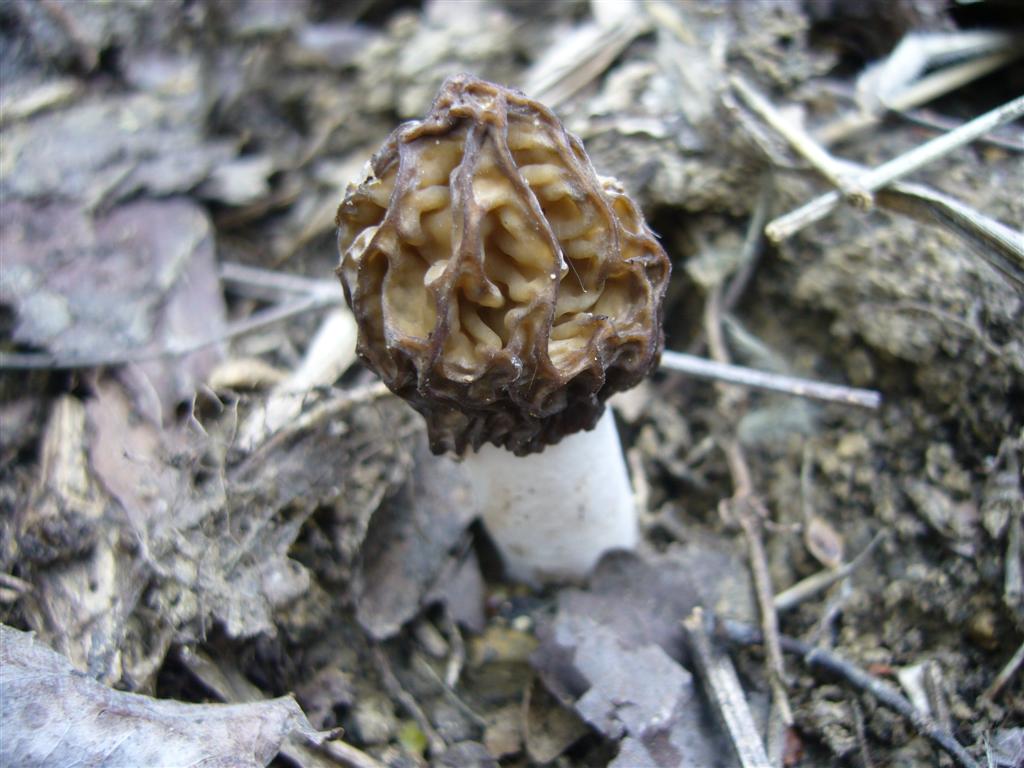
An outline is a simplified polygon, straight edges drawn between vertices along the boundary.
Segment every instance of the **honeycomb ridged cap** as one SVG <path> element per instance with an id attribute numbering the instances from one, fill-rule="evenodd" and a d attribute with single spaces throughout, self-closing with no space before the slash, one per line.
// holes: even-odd
<path id="1" fill-rule="evenodd" d="M 609 395 L 636 385 L 656 363 L 662 347 L 662 305 L 670 271 L 669 258 L 617 181 L 597 176 L 579 138 L 568 133 L 550 110 L 520 92 L 460 74 L 445 81 L 425 119 L 399 125 L 368 164 L 361 182 L 350 184 L 336 216 L 341 260 L 337 272 L 359 327 L 358 354 L 392 390 L 424 415 L 433 452 L 462 451 L 490 442 L 521 455 L 542 450 L 565 435 L 594 426 Z"/>

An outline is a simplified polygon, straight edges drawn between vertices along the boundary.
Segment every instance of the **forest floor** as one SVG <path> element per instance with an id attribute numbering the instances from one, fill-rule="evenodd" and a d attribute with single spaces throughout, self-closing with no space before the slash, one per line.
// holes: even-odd
<path id="1" fill-rule="evenodd" d="M 79 765 L 87 755 L 111 765 L 486 766 L 735 766 L 741 750 L 783 766 L 1024 765 L 1024 491 L 1024 134 L 1019 120 L 937 153 L 902 181 L 786 232 L 780 217 L 880 166 L 1024 94 L 1023 30 L 1010 2 L 728 3 L 442 2 L 259 0 L 104 3 L 14 0 L 0 4 L 0 591 L 4 764 Z M 869 408 L 705 381 L 665 368 L 612 402 L 642 516 L 643 546 L 605 558 L 586 584 L 531 589 L 505 582 L 456 464 L 429 456 L 421 419 L 355 360 L 353 323 L 337 283 L 334 215 L 346 185 L 399 122 L 423 116 L 443 79 L 461 71 L 521 89 L 549 106 L 585 144 L 597 171 L 623 182 L 674 262 L 665 315 L 666 349 L 880 393 L 881 406 Z"/>

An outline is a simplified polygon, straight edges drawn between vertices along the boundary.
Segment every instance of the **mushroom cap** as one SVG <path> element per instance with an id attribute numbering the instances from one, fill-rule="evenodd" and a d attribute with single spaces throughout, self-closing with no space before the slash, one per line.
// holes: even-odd
<path id="1" fill-rule="evenodd" d="M 401 124 L 368 163 L 362 181 L 349 185 L 336 217 L 341 260 L 337 272 L 359 327 L 357 353 L 388 387 L 424 415 L 433 452 L 462 451 L 490 442 L 521 455 L 542 450 L 565 435 L 595 426 L 609 395 L 636 385 L 655 365 L 662 347 L 662 305 L 670 271 L 670 260 L 617 180 L 598 177 L 579 139 L 566 131 L 550 109 L 516 91 L 463 74 L 444 82 L 426 118 Z"/>

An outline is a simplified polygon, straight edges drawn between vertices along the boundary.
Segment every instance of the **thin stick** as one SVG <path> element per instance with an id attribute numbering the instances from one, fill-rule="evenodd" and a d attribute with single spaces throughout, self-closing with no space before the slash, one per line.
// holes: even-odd
<path id="1" fill-rule="evenodd" d="M 438 755 L 444 752 L 447 747 L 446 742 L 434 728 L 429 719 L 413 696 L 404 689 L 392 670 L 389 660 L 381 647 L 376 645 L 372 647 L 373 658 L 382 682 L 389 695 L 400 704 L 413 719 L 426 737 L 430 754 Z"/>
<path id="2" fill-rule="evenodd" d="M 772 602 L 773 590 L 761 533 L 761 520 L 768 515 L 754 491 L 751 475 L 742 449 L 736 440 L 731 439 L 725 442 L 724 448 L 734 488 L 730 506 L 737 513 L 747 544 L 762 625 L 767 642 L 768 675 L 773 694 L 773 700 L 781 718 L 787 727 L 793 724 L 793 717 L 786 690 L 786 674 L 781 649 L 778 643 L 778 617 Z M 722 333 L 720 309 L 721 305 L 721 285 L 715 285 L 705 301 L 704 324 L 710 353 L 717 361 L 728 363 L 728 354 Z"/>
<path id="3" fill-rule="evenodd" d="M 975 247 L 978 254 L 992 267 L 1014 283 L 1020 290 L 1024 290 L 1024 235 L 968 206 L 960 201 L 922 185 L 903 182 L 898 182 L 878 192 L 874 199 L 878 206 L 927 223 L 937 223 L 955 232 Z"/>
<path id="4" fill-rule="evenodd" d="M 711 642 L 709 618 L 700 607 L 696 607 L 683 622 L 691 658 L 704 685 L 705 691 L 730 737 L 737 757 L 744 768 L 772 768 L 769 761 L 735 670 L 728 656 Z"/>
<path id="5" fill-rule="evenodd" d="M 118 365 L 133 362 L 141 362 L 163 358 L 184 356 L 273 324 L 294 316 L 340 304 L 342 300 L 340 295 L 333 297 L 322 295 L 311 295 L 258 312 L 240 321 L 228 325 L 223 331 L 211 336 L 178 344 L 169 344 L 162 346 L 147 346 L 98 354 L 81 356 L 46 353 L 0 353 L 0 369 L 45 370 L 88 368 Z"/>
<path id="6" fill-rule="evenodd" d="M 443 628 L 448 640 L 450 650 L 445 669 L 444 682 L 453 690 L 458 683 L 465 664 L 466 653 L 464 640 L 450 609 L 446 603 L 442 603 L 442 618 Z"/>
<path id="7" fill-rule="evenodd" d="M 779 630 L 777 613 L 772 602 L 772 594 L 773 590 L 761 533 L 760 518 L 753 514 L 753 509 L 740 510 L 739 519 L 747 544 L 763 631 L 768 639 L 766 645 L 767 657 L 769 665 L 769 678 L 773 693 L 773 697 L 780 716 L 786 726 L 792 725 L 794 720 L 786 689 L 787 679 L 781 646 L 778 642 Z M 746 506 L 741 502 L 740 507 Z"/>
<path id="8" fill-rule="evenodd" d="M 873 202 L 879 206 L 927 223 L 938 223 L 956 232 L 977 248 L 978 253 L 994 268 L 1014 282 L 1018 288 L 1024 290 L 1024 236 L 954 199 L 921 185 L 902 183 L 894 183 L 884 189 L 880 189 Z M 785 138 L 848 198 L 852 197 L 858 205 L 865 207 L 873 201 L 871 195 L 861 181 L 870 171 L 855 164 L 835 159 L 803 129 L 795 125 L 750 85 L 738 78 L 733 78 L 733 88 L 762 119 Z"/>
<path id="9" fill-rule="evenodd" d="M 858 689 L 872 695 L 884 706 L 907 718 L 918 732 L 930 740 L 953 758 L 962 768 L 979 768 L 978 764 L 960 743 L 949 733 L 943 730 L 929 717 L 920 711 L 890 684 L 873 676 L 834 653 L 787 636 L 780 636 L 779 640 L 786 651 L 801 656 L 807 667 L 824 669 L 837 675 Z M 734 620 L 718 619 L 716 629 L 731 642 L 741 646 L 763 645 L 763 634 L 752 626 Z"/>
<path id="10" fill-rule="evenodd" d="M 867 561 L 868 557 L 885 537 L 885 532 L 881 531 L 876 534 L 868 545 L 848 563 L 834 569 L 828 569 L 820 571 L 804 579 L 776 595 L 773 601 L 776 611 L 780 612 L 790 610 L 806 600 L 824 591 L 837 582 L 848 577 Z"/>
<path id="11" fill-rule="evenodd" d="M 826 150 L 800 126 L 788 119 L 751 85 L 738 75 L 733 75 L 729 81 L 731 86 L 749 107 L 753 110 L 792 145 L 795 150 L 836 187 L 849 193 L 848 185 L 851 179 L 850 167 L 838 160 Z"/>
<path id="12" fill-rule="evenodd" d="M 855 188 L 871 193 L 968 143 L 999 126 L 1024 115 L 1024 95 L 974 119 L 956 129 L 923 144 L 885 163 L 854 178 L 851 183 Z M 767 237 L 774 242 L 781 242 L 807 226 L 823 218 L 833 211 L 843 201 L 843 193 L 833 190 L 812 200 L 800 208 L 770 222 L 766 228 Z"/>
<path id="13" fill-rule="evenodd" d="M 708 379 L 823 401 L 841 403 L 876 410 L 881 404 L 881 394 L 877 391 L 849 387 L 752 369 L 665 349 L 661 358 L 661 368 L 679 372 L 695 377 Z"/>
<path id="14" fill-rule="evenodd" d="M 1005 65 L 1022 54 L 1019 48 L 994 53 L 944 68 L 921 78 L 885 101 L 882 110 L 866 112 L 857 112 L 839 119 L 823 127 L 816 132 L 816 138 L 824 145 L 834 144 L 878 123 L 887 110 L 902 113 L 924 104 L 944 94 L 956 89 Z"/>
<path id="15" fill-rule="evenodd" d="M 233 262 L 226 262 L 220 265 L 220 278 L 224 283 L 233 285 L 258 298 L 276 299 L 281 293 L 293 293 L 305 295 L 329 295 L 336 300 L 340 294 L 338 281 L 307 277 L 290 273 L 259 268 Z"/>
<path id="16" fill-rule="evenodd" d="M 369 755 L 340 740 L 325 740 L 320 746 L 321 750 L 333 758 L 352 768 L 386 768 L 386 766 Z"/>
<path id="17" fill-rule="evenodd" d="M 1024 643 L 1022 643 L 1015 653 L 999 673 L 987 689 L 981 694 L 981 699 L 985 701 L 994 701 L 999 695 L 1005 687 L 1024 664 Z"/>
<path id="18" fill-rule="evenodd" d="M 763 230 L 767 216 L 771 185 L 768 178 L 763 181 L 761 191 L 747 227 L 737 269 L 730 279 L 723 295 L 723 312 L 730 313 L 744 293 L 757 267 L 763 248 Z"/>
<path id="19" fill-rule="evenodd" d="M 875 768 L 875 763 L 871 755 L 868 747 L 864 717 L 861 707 L 857 699 L 851 694 L 849 700 L 852 709 L 856 736 L 864 768 Z"/>

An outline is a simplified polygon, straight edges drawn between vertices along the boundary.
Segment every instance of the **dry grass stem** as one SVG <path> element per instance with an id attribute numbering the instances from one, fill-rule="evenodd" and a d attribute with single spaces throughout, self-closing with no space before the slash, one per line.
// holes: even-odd
<path id="1" fill-rule="evenodd" d="M 754 489 L 748 463 L 740 445 L 735 439 L 727 439 L 723 446 L 734 488 L 733 497 L 726 503 L 730 512 L 734 513 L 738 519 L 746 539 L 750 562 L 767 650 L 768 675 L 773 693 L 773 703 L 787 727 L 793 723 L 793 716 L 786 689 L 786 675 L 781 648 L 778 642 L 778 618 L 773 603 L 773 589 L 761 534 L 761 521 L 768 515 Z M 704 323 L 710 353 L 718 362 L 729 363 L 722 330 L 721 315 L 721 285 L 711 289 L 705 304 Z"/>
<path id="2" fill-rule="evenodd" d="M 387 768 L 384 764 L 352 746 L 340 740 L 324 741 L 321 748 L 323 752 L 349 768 Z"/>
<path id="3" fill-rule="evenodd" d="M 101 355 L 76 356 L 47 353 L 0 353 L 0 370 L 54 370 L 101 367 L 148 361 L 163 358 L 184 356 L 266 327 L 296 316 L 342 304 L 340 293 L 336 297 L 310 296 L 285 303 L 253 314 L 247 318 L 230 324 L 221 332 L 207 337 L 175 343 L 112 351 Z"/>
<path id="4" fill-rule="evenodd" d="M 401 705 L 427 739 L 428 750 L 431 755 L 438 756 L 446 750 L 447 746 L 445 741 L 433 726 L 426 714 L 412 695 L 404 689 L 394 672 L 385 651 L 379 646 L 374 646 L 372 650 L 374 662 L 382 683 L 391 698 Z"/>
<path id="5" fill-rule="evenodd" d="M 738 75 L 732 75 L 729 83 L 740 98 L 770 126 L 788 141 L 796 151 L 837 188 L 848 195 L 859 193 L 848 185 L 852 182 L 850 166 L 834 157 L 802 128 L 784 115 L 769 102 L 765 97 L 743 78 Z"/>
<path id="6" fill-rule="evenodd" d="M 939 224 L 958 234 L 974 247 L 974 251 L 992 267 L 1016 285 L 1017 289 L 1024 291 L 1024 235 L 954 199 L 922 185 L 903 182 L 898 182 L 876 193 L 875 202 L 879 207 L 902 214 L 923 222 Z"/>
<path id="7" fill-rule="evenodd" d="M 820 668 L 838 676 L 857 689 L 870 694 L 887 708 L 907 718 L 918 732 L 930 740 L 953 758 L 956 763 L 963 768 L 981 768 L 964 747 L 948 732 L 942 729 L 929 717 L 919 710 L 890 684 L 872 675 L 832 652 L 790 637 L 783 636 L 779 638 L 786 651 L 800 656 L 809 668 Z M 764 635 L 751 626 L 733 620 L 719 619 L 716 626 L 717 630 L 732 642 L 743 646 L 764 645 Z"/>
<path id="8" fill-rule="evenodd" d="M 692 660 L 718 717 L 726 729 L 742 768 L 770 768 L 771 764 L 766 753 L 735 670 L 727 654 L 716 648 L 711 639 L 708 618 L 699 606 L 683 622 Z"/>
<path id="9" fill-rule="evenodd" d="M 981 700 L 994 701 L 1006 686 L 1019 671 L 1024 663 L 1024 643 L 1022 643 L 1007 663 L 1000 671 L 993 681 L 981 695 Z"/>
<path id="10" fill-rule="evenodd" d="M 980 116 L 958 128 L 921 145 L 877 167 L 855 177 L 851 182 L 853 188 L 871 193 L 971 142 L 997 127 L 1024 115 L 1024 95 Z M 843 200 L 843 193 L 835 190 L 817 197 L 800 208 L 770 222 L 766 228 L 766 234 L 773 242 L 780 242 L 792 236 L 805 227 L 823 218 L 833 211 Z"/>
<path id="11" fill-rule="evenodd" d="M 852 113 L 825 126 L 816 132 L 816 140 L 827 146 L 840 142 L 876 125 L 882 120 L 887 111 L 904 112 L 920 106 L 993 72 L 1009 63 L 1024 53 L 1024 49 L 1017 48 L 998 52 L 950 66 L 923 77 L 887 99 L 881 109 L 874 111 Z"/>
<path id="12" fill-rule="evenodd" d="M 801 127 L 794 124 L 763 96 L 741 78 L 732 77 L 733 88 L 752 110 L 783 137 L 827 179 L 839 189 L 818 198 L 793 213 L 775 220 L 765 230 L 772 239 L 783 239 L 817 218 L 796 221 L 797 214 L 802 211 L 820 218 L 836 206 L 823 201 L 827 198 L 837 204 L 843 196 L 864 207 L 872 203 L 923 222 L 940 224 L 964 237 L 991 266 L 1014 282 L 1019 288 L 1024 289 L 1024 236 L 962 203 L 922 185 L 899 183 L 880 189 L 889 182 L 877 183 L 886 176 L 872 176 L 893 163 L 888 163 L 873 171 L 834 157 Z M 796 229 L 780 230 L 790 216 Z M 930 146 L 925 144 L 902 158 Z M 944 139 L 965 125 L 936 140 Z M 926 153 L 924 162 L 934 159 Z M 891 172 L 903 172 L 898 165 Z"/>
<path id="13" fill-rule="evenodd" d="M 666 350 L 662 353 L 661 368 L 678 372 L 691 376 L 818 400 L 839 403 L 877 410 L 881 403 L 881 395 L 877 391 L 849 387 L 763 371 L 712 360 L 689 354 Z"/>
<path id="14" fill-rule="evenodd" d="M 793 608 L 823 592 L 837 582 L 847 578 L 866 562 L 871 554 L 885 537 L 885 533 L 881 530 L 862 551 L 848 563 L 834 569 L 826 569 L 818 572 L 804 579 L 776 595 L 773 601 L 776 611 L 780 612 L 789 610 Z"/>
<path id="15" fill-rule="evenodd" d="M 225 262 L 220 267 L 220 276 L 223 283 L 231 287 L 232 292 L 252 298 L 267 300 L 278 300 L 281 294 L 297 294 L 305 296 L 322 296 L 339 301 L 339 285 L 337 280 L 312 278 L 275 270 L 263 269 L 233 262 Z"/>

